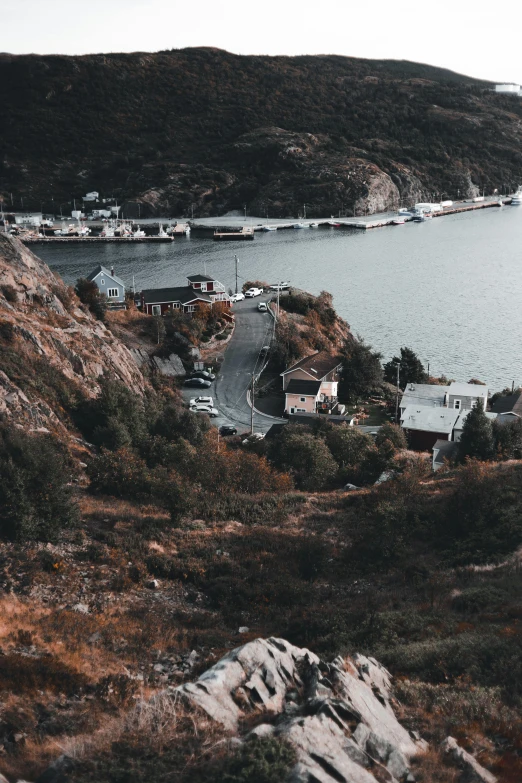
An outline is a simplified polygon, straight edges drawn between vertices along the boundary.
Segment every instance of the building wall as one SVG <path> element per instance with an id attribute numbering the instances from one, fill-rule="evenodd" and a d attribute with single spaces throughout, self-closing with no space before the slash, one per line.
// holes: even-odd
<path id="1" fill-rule="evenodd" d="M 437 440 L 449 440 L 449 437 L 447 433 L 424 432 L 425 431 L 406 429 L 406 433 L 409 447 L 413 450 L 418 451 L 431 451 Z"/>
<path id="2" fill-rule="evenodd" d="M 106 295 L 111 301 L 124 302 L 125 300 L 125 288 L 115 281 L 112 276 L 100 272 L 94 280 L 100 292 L 101 293 Z M 109 297 L 108 293 L 109 289 L 117 289 L 119 294 L 115 297 Z"/>
<path id="3" fill-rule="evenodd" d="M 305 396 L 294 394 L 286 394 L 285 407 L 285 412 L 290 412 L 293 407 L 295 413 L 298 409 L 311 413 L 315 412 L 316 402 L 316 398 L 311 396 Z"/>
<path id="4" fill-rule="evenodd" d="M 296 379 L 309 381 L 314 380 L 311 375 L 305 372 L 299 368 L 283 376 L 283 389 L 286 390 L 291 379 Z"/>
<path id="5" fill-rule="evenodd" d="M 485 410 L 487 402 L 485 398 L 474 397 L 470 396 L 463 396 L 448 394 L 448 406 L 450 409 L 454 409 L 454 400 L 460 400 L 460 409 L 465 410 L 471 410 L 475 404 L 479 399 Z"/>
<path id="6" fill-rule="evenodd" d="M 337 397 L 338 387 L 338 381 L 322 381 L 320 389 L 320 393 L 326 396 L 331 397 Z"/>

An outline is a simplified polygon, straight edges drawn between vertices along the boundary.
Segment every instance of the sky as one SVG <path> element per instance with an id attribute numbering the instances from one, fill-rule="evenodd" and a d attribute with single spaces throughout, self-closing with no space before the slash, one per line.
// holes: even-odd
<path id="1" fill-rule="evenodd" d="M 519 30 L 522 13 L 517 0 L 503 0 L 502 4 L 483 0 L 416 0 L 373 0 L 369 2 L 346 0 L 263 0 L 257 2 L 234 0 L 90 0 L 79 4 L 68 0 L 0 0 L 0 53 L 78 54 L 143 51 L 147 52 L 198 46 L 212 46 L 239 54 L 333 54 L 370 58 L 405 59 L 445 67 L 467 75 L 498 82 L 522 82 L 522 62 Z"/>

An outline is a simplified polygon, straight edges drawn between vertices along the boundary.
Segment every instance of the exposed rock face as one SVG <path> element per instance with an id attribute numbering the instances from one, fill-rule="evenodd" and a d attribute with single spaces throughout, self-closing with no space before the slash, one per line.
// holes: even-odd
<path id="1" fill-rule="evenodd" d="M 308 650 L 295 647 L 281 638 L 257 639 L 231 651 L 196 681 L 176 688 L 171 692 L 205 711 L 210 717 L 236 735 L 242 717 L 258 715 L 259 722 L 252 732 L 261 738 L 272 735 L 288 739 L 296 749 L 298 760 L 291 774 L 292 783 L 374 783 L 378 781 L 399 782 L 414 781 L 409 769 L 409 759 L 427 748 L 426 742 L 414 740 L 396 718 L 390 702 L 390 675 L 376 660 L 358 655 L 352 660 L 339 658 L 328 664 Z"/>
<path id="2" fill-rule="evenodd" d="M 106 370 L 113 377 L 118 378 L 130 389 L 139 394 L 144 391 L 144 380 L 135 360 L 127 348 L 99 321 L 83 308 L 71 290 L 55 277 L 49 268 L 18 240 L 1 234 L 0 239 L 0 346 L 2 353 L 0 380 L 0 413 L 18 423 L 32 428 L 37 427 L 61 428 L 59 404 L 52 407 L 38 394 L 37 386 L 31 384 L 31 374 L 46 373 L 50 384 L 59 384 L 60 377 L 67 379 L 86 396 L 95 396 L 99 391 L 99 378 Z"/>
<path id="3" fill-rule="evenodd" d="M 496 783 L 497 779 L 494 775 L 487 770 L 470 754 L 458 745 L 457 741 L 452 737 L 448 736 L 443 744 L 443 750 L 463 771 L 462 783 Z"/>

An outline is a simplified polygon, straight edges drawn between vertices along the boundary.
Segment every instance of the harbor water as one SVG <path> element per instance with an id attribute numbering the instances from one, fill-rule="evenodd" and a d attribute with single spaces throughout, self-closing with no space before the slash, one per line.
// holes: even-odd
<path id="1" fill-rule="evenodd" d="M 353 332 L 361 336 L 388 360 L 402 346 L 412 347 L 424 362 L 430 362 L 430 372 L 464 382 L 476 377 L 495 390 L 522 382 L 522 208 L 506 206 L 438 218 L 419 224 L 414 223 L 366 231 L 326 228 L 257 233 L 254 243 L 214 243 L 211 236 L 198 236 L 197 232 L 168 244 L 40 245 L 31 248 L 70 284 L 89 273 L 98 263 L 110 268 L 131 288 L 134 276 L 136 289 L 184 285 L 188 275 L 204 271 L 232 289 L 236 286 L 234 254 L 238 254 L 240 282 L 257 279 L 269 283 L 288 279 L 292 285 L 316 294 L 323 290 L 333 293 L 335 310 L 350 324 Z M 251 225 L 263 222 L 252 218 Z"/>

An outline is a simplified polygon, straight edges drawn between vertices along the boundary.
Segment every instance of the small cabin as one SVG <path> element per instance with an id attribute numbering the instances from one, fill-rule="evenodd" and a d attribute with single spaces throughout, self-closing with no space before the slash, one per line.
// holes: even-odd
<path id="1" fill-rule="evenodd" d="M 112 266 L 110 271 L 99 264 L 88 276 L 87 279 L 95 283 L 101 293 L 106 296 L 109 303 L 125 303 L 125 285 L 121 279 L 114 274 L 114 269 Z"/>

